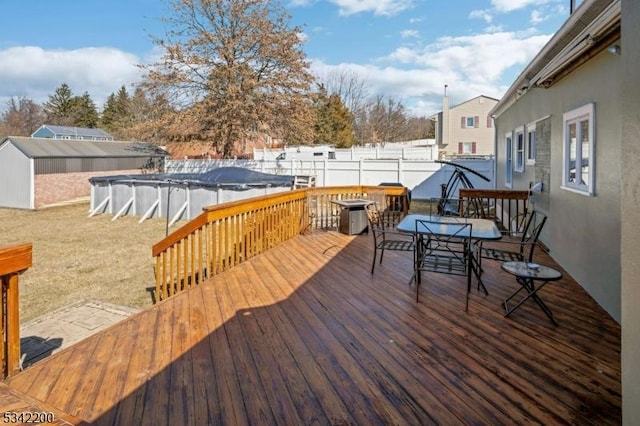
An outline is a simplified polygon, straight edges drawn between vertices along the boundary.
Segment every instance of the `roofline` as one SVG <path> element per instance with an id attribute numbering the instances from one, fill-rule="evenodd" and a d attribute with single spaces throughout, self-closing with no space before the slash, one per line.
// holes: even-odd
<path id="1" fill-rule="evenodd" d="M 478 96 L 468 99 L 457 104 L 449 107 L 450 110 L 458 107 L 464 104 L 472 101 L 481 97 L 489 99 L 494 101 L 499 102 L 499 99 L 485 95 L 478 95 Z M 429 118 L 436 116 L 444 111 L 440 110 L 439 111 L 429 116 Z"/>
<path id="2" fill-rule="evenodd" d="M 0 148 L 9 142 L 17 142 L 33 140 L 54 143 L 64 142 L 65 143 L 98 145 L 103 144 L 119 144 L 131 146 L 142 145 L 153 147 L 166 153 L 153 152 L 139 153 L 132 152 L 131 155 L 127 154 L 111 154 L 102 156 L 98 155 L 60 155 L 56 154 L 52 155 L 33 155 L 26 152 L 19 145 L 14 143 L 15 148 L 24 154 L 28 158 L 34 159 L 47 158 L 102 158 L 106 157 L 113 158 L 121 158 L 164 157 L 171 157 L 170 153 L 154 144 L 145 142 L 117 141 L 101 141 L 79 140 L 68 140 L 44 138 L 34 138 L 26 136 L 6 136 L 0 143 Z"/>
<path id="3" fill-rule="evenodd" d="M 611 18 L 605 24 L 617 21 L 619 24 L 621 9 L 620 0 L 615 0 L 605 3 L 601 0 L 585 0 L 524 69 L 490 112 L 491 116 L 499 116 L 517 100 L 525 91 L 537 86 L 547 87 L 549 83 L 548 78 L 556 74 L 576 58 L 577 54 L 593 46 L 594 40 L 590 34 L 584 35 L 585 30 L 589 30 L 598 19 L 606 15 Z M 598 13 L 597 17 L 590 20 L 583 19 L 590 12 Z M 576 53 L 576 48 L 581 50 Z M 548 69 L 546 73 L 541 72 Z M 572 49 L 567 49 L 570 45 Z"/>

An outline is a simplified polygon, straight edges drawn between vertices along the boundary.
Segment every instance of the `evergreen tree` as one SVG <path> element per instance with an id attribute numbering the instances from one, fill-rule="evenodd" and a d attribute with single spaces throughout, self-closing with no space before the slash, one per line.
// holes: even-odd
<path id="1" fill-rule="evenodd" d="M 52 95 L 49 95 L 49 100 L 44 105 L 44 110 L 48 124 L 71 126 L 73 120 L 71 115 L 74 102 L 73 100 L 74 96 L 70 88 L 66 83 L 62 83 L 55 91 Z"/>
<path id="2" fill-rule="evenodd" d="M 353 127 L 353 115 L 343 103 L 338 94 L 333 94 L 327 97 L 325 89 L 322 85 L 317 95 L 316 108 L 316 123 L 314 129 L 315 133 L 314 144 L 330 144 L 342 148 L 347 148 L 352 146 L 355 142 L 355 133 Z"/>
<path id="3" fill-rule="evenodd" d="M 71 102 L 72 106 L 70 115 L 71 119 L 71 125 L 76 127 L 91 128 L 96 128 L 99 121 L 99 115 L 96 106 L 87 91 L 83 95 L 72 98 Z"/>
<path id="4" fill-rule="evenodd" d="M 132 122 L 131 109 L 131 99 L 124 85 L 122 85 L 115 98 L 117 115 L 117 120 L 119 128 L 129 128 Z"/>
<path id="5" fill-rule="evenodd" d="M 47 123 L 52 125 L 73 126 L 77 127 L 94 128 L 98 126 L 99 116 L 96 106 L 87 91 L 81 96 L 74 96 L 69 86 L 65 82 L 57 88 L 53 94 L 49 96 L 49 100 L 44 105 Z"/>
<path id="6" fill-rule="evenodd" d="M 103 108 L 101 123 L 104 128 L 116 136 L 120 139 L 124 139 L 123 136 L 127 135 L 129 130 L 134 122 L 134 118 L 132 112 L 132 101 L 124 85 L 123 85 L 116 94 L 113 93 L 108 96 Z"/>
<path id="7" fill-rule="evenodd" d="M 107 98 L 103 107 L 101 119 L 101 126 L 106 130 L 110 132 L 117 130 L 118 114 L 115 94 L 111 93 Z"/>

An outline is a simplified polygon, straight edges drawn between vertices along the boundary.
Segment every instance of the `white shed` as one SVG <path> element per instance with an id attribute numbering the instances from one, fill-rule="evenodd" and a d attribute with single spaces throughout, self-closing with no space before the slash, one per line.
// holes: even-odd
<path id="1" fill-rule="evenodd" d="M 167 153 L 151 144 L 124 142 L 97 142 L 73 140 L 57 140 L 45 138 L 15 137 L 6 137 L 0 144 L 0 207 L 34 209 L 50 204 L 90 195 L 89 178 L 113 171 L 118 173 L 137 174 L 150 167 L 162 165 Z"/>

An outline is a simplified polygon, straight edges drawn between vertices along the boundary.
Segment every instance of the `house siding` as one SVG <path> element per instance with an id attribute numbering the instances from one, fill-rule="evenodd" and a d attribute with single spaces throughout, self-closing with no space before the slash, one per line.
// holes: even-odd
<path id="1" fill-rule="evenodd" d="M 446 144 L 443 151 L 448 155 L 458 154 L 458 144 L 476 142 L 476 155 L 490 155 L 494 154 L 494 141 L 495 129 L 489 125 L 488 115 L 491 110 L 496 104 L 497 100 L 481 96 L 450 108 L 448 120 L 448 134 L 443 128 L 441 132 L 442 138 L 441 144 Z M 470 127 L 466 127 L 466 117 L 474 118 L 474 126 Z M 446 117 L 443 117 L 444 123 L 440 126 L 446 126 Z"/>
<path id="2" fill-rule="evenodd" d="M 44 127 L 41 127 L 35 131 L 31 136 L 35 138 L 56 138 L 56 134 L 54 133 L 49 129 Z"/>
<path id="3" fill-rule="evenodd" d="M 536 163 L 534 167 L 526 166 L 523 172 L 513 172 L 513 189 L 527 189 L 532 182 L 543 181 L 545 191 L 534 196 L 534 207 L 547 214 L 549 219 L 541 237 L 553 256 L 616 320 L 620 322 L 620 193 L 621 129 L 619 96 L 621 88 L 619 79 L 601 77 L 620 75 L 620 58 L 604 51 L 549 88 L 533 88 L 499 116 L 496 121 L 497 135 L 503 135 L 509 131 L 548 116 L 536 124 L 537 138 Z M 590 197 L 562 189 L 563 157 L 563 113 L 591 102 L 595 103 L 595 195 Z M 504 138 L 498 138 L 498 154 L 497 169 L 500 176 L 498 184 L 504 186 L 505 160 Z"/>
<path id="4" fill-rule="evenodd" d="M 17 208 L 21 208 L 28 209 L 33 208 L 32 203 L 32 184 L 30 158 L 28 158 L 11 143 L 6 143 L 0 147 L 0 207 Z"/>
<path id="5" fill-rule="evenodd" d="M 640 300 L 640 169 L 640 78 L 638 71 L 640 67 L 640 51 L 638 47 L 640 40 L 640 2 L 633 0 L 622 0 L 622 41 L 623 51 L 620 58 L 622 62 L 622 82 L 621 99 L 622 103 L 621 168 L 621 223 L 622 317 L 622 403 L 623 425 L 640 425 L 640 347 L 640 310 L 637 305 Z"/>
<path id="6" fill-rule="evenodd" d="M 36 175 L 62 173 L 71 173 L 97 171 L 110 171 L 119 170 L 140 169 L 148 163 L 152 158 L 156 161 L 160 161 L 159 157 L 131 157 L 115 158 L 111 157 L 79 158 L 36 158 L 34 166 Z"/>

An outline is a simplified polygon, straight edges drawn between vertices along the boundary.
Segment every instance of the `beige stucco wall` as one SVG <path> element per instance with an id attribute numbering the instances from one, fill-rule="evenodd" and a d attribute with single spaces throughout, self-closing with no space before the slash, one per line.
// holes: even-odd
<path id="1" fill-rule="evenodd" d="M 622 382 L 623 424 L 629 426 L 640 424 L 640 310 L 638 306 L 640 302 L 640 73 L 640 50 L 639 46 L 640 36 L 640 3 L 636 0 L 622 0 L 622 62 L 624 71 L 622 81 L 624 89 L 622 93 L 622 170 L 622 206 L 621 211 L 622 225 Z"/>
<path id="2" fill-rule="evenodd" d="M 620 293 L 621 283 L 620 260 L 620 197 L 621 125 L 620 84 L 621 60 L 606 50 L 549 88 L 534 88 L 527 93 L 497 119 L 498 148 L 497 159 L 498 188 L 504 188 L 505 154 L 504 134 L 508 131 L 548 116 L 535 128 L 546 131 L 548 155 L 548 175 L 542 177 L 544 184 L 544 192 L 536 195 L 534 207 L 550 216 L 541 239 L 550 248 L 550 253 L 591 295 L 615 320 L 620 321 L 621 317 Z M 595 195 L 591 197 L 561 189 L 563 165 L 563 114 L 591 102 L 595 103 Z M 525 189 L 538 178 L 535 167 L 525 166 L 524 173 L 513 173 L 513 189 Z M 545 135 L 539 135 L 538 139 L 543 142 Z"/>
<path id="3" fill-rule="evenodd" d="M 458 154 L 458 142 L 476 142 L 476 154 L 481 155 L 490 155 L 494 153 L 494 127 L 487 127 L 487 118 L 491 109 L 496 105 L 497 101 L 493 99 L 480 96 L 458 105 L 451 108 L 449 114 L 449 119 L 448 134 L 443 129 L 443 138 L 448 137 L 448 141 L 444 140 L 442 141 L 449 144 L 443 148 L 447 155 Z M 462 128 L 461 123 L 461 117 L 474 117 L 478 116 L 479 128 Z M 446 116 L 442 119 L 446 121 Z"/>

